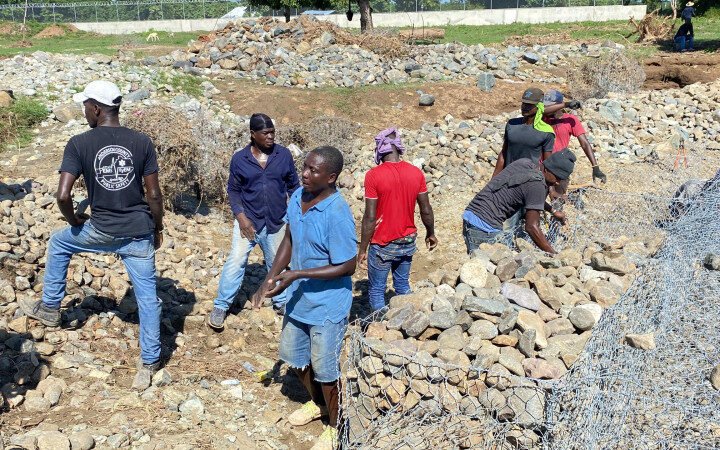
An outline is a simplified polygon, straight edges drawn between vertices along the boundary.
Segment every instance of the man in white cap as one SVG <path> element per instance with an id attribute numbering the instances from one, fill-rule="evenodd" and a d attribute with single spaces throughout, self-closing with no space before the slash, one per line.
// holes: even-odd
<path id="1" fill-rule="evenodd" d="M 159 184 L 157 158 L 153 143 L 148 136 L 121 126 L 119 120 L 119 110 L 122 99 L 118 86 L 108 81 L 99 80 L 89 83 L 84 91 L 72 97 L 77 102 L 83 104 L 85 117 L 91 129 L 70 139 L 66 146 L 60 168 L 60 180 L 56 196 L 59 209 L 70 226 L 53 233 L 48 245 L 42 300 L 26 297 L 18 302 L 26 315 L 50 327 L 59 327 L 61 323 L 60 306 L 65 295 L 67 271 L 72 255 L 78 253 L 115 253 L 123 260 L 132 284 L 139 311 L 141 363 L 133 385 L 137 390 L 149 387 L 152 375 L 160 366 L 160 325 L 161 305 L 156 293 L 155 264 L 155 251 L 162 243 L 163 200 Z M 92 215 L 74 212 L 72 192 L 73 183 L 82 175 L 87 189 Z"/>

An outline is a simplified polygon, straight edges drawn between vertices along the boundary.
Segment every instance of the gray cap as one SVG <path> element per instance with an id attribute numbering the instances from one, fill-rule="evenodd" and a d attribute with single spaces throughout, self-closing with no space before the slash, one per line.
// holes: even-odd
<path id="1" fill-rule="evenodd" d="M 544 167 L 553 174 L 560 180 L 567 180 L 573 172 L 576 159 L 574 153 L 567 149 L 554 153 L 543 162 Z"/>

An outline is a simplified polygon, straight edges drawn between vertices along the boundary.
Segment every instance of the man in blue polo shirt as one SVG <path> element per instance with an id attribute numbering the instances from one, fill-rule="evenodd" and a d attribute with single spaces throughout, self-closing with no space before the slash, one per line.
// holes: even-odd
<path id="1" fill-rule="evenodd" d="M 213 309 L 207 320 L 209 327 L 219 330 L 223 328 L 226 315 L 242 283 L 250 252 L 258 244 L 262 249 L 268 272 L 272 266 L 276 252 L 285 234 L 285 225 L 283 219 L 286 212 L 287 199 L 298 187 L 299 183 L 292 155 L 288 149 L 274 142 L 275 136 L 275 128 L 271 119 L 265 114 L 253 114 L 250 119 L 251 143 L 232 157 L 228 185 L 228 193 L 231 209 L 235 217 L 232 248 L 223 268 Z M 273 307 L 281 313 L 285 302 L 285 295 L 279 295 L 273 299 Z"/>
<path id="2" fill-rule="evenodd" d="M 287 417 L 291 425 L 302 426 L 328 413 L 329 423 L 312 450 L 331 450 L 337 448 L 339 357 L 343 338 L 347 327 L 352 298 L 352 275 L 355 271 L 357 259 L 357 242 L 355 224 L 350 208 L 334 185 L 343 167 L 343 156 L 335 147 L 319 147 L 310 152 L 305 160 L 302 175 L 302 189 L 296 191 L 289 201 L 286 219 L 288 226 L 271 270 L 253 299 L 253 306 L 259 307 L 264 297 L 271 297 L 285 291 L 288 299 L 279 350 L 280 358 L 293 368 L 313 399 Z M 283 272 L 289 263 L 290 270 Z"/>

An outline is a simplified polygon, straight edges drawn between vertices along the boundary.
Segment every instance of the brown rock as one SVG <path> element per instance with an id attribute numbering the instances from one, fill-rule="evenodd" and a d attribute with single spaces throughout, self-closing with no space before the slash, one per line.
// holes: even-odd
<path id="1" fill-rule="evenodd" d="M 13 103 L 13 99 L 10 94 L 6 91 L 0 90 L 0 107 L 4 108 L 8 107 Z"/>
<path id="2" fill-rule="evenodd" d="M 509 346 L 513 347 L 518 344 L 518 339 L 515 337 L 507 335 L 499 335 L 491 341 L 493 345 L 502 346 Z"/>
<path id="3" fill-rule="evenodd" d="M 630 346 L 637 349 L 644 350 L 652 350 L 656 348 L 655 339 L 654 333 L 648 333 L 644 334 L 625 334 L 625 343 Z"/>
<path id="4" fill-rule="evenodd" d="M 237 68 L 239 64 L 237 61 L 229 59 L 221 59 L 218 64 L 221 68 L 227 70 L 233 70 Z"/>
<path id="5" fill-rule="evenodd" d="M 521 331 L 525 331 L 529 329 L 533 329 L 537 332 L 536 339 L 536 346 L 541 349 L 545 348 L 548 344 L 544 321 L 536 314 L 526 310 L 522 310 L 518 312 L 517 326 Z"/>
<path id="6" fill-rule="evenodd" d="M 531 378 L 540 379 L 556 379 L 562 377 L 562 372 L 543 359 L 535 358 L 528 358 L 522 361 L 522 366 L 525 371 L 525 375 Z"/>

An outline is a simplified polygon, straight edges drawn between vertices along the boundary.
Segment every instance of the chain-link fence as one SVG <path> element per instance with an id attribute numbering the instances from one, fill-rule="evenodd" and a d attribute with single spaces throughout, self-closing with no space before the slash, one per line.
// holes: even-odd
<path id="1" fill-rule="evenodd" d="M 236 8 L 244 8 L 241 14 L 247 17 L 262 16 L 283 16 L 285 11 L 266 8 L 259 8 L 235 1 L 217 0 L 168 0 L 164 1 L 129 1 L 66 3 L 40 3 L 0 5 L 0 21 L 21 22 L 25 19 L 42 23 L 128 21 L 219 18 Z M 452 0 L 448 1 L 432 0 L 384 0 L 371 3 L 374 12 L 409 12 L 524 8 L 547 7 L 596 6 L 641 4 L 645 1 L 632 0 L 632 4 L 625 0 Z M 290 8 L 290 15 L 297 15 L 309 10 L 308 8 Z M 335 12 L 341 14 L 345 12 L 344 8 Z M 357 11 L 357 5 L 353 3 L 353 9 Z"/>

